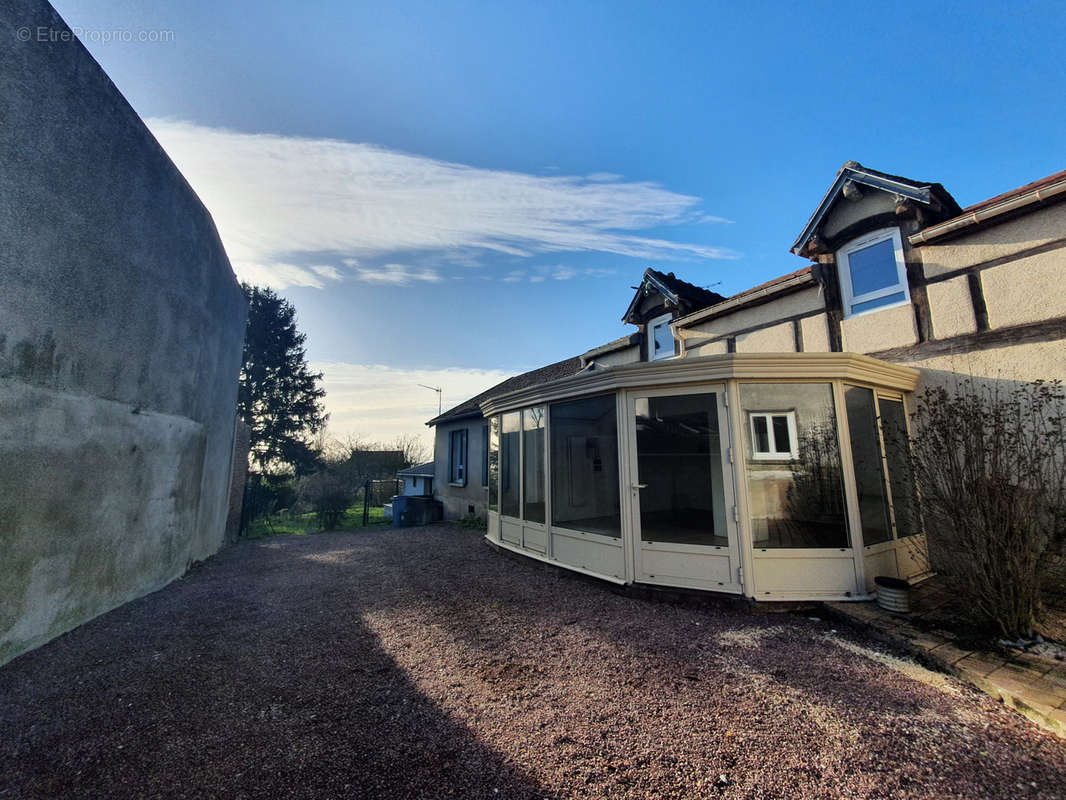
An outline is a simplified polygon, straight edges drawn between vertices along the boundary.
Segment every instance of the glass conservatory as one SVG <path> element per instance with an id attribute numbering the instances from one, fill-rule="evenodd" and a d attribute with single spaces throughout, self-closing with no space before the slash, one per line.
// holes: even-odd
<path id="1" fill-rule="evenodd" d="M 634 364 L 590 371 L 493 398 L 481 407 L 490 424 L 488 538 L 503 548 L 617 583 L 640 583 L 739 594 L 762 600 L 865 599 L 874 588 L 874 576 L 913 577 L 922 571 L 924 546 L 907 449 L 908 398 L 919 378 L 916 370 L 849 353 L 733 354 Z"/>

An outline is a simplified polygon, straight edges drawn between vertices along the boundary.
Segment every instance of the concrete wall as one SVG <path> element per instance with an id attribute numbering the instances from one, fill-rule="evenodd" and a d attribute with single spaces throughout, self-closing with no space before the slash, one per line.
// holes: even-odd
<path id="1" fill-rule="evenodd" d="M 0 5 L 0 35 L 5 41 L 0 83 L 0 326 L 0 663 L 109 609 L 163 586 L 222 545 L 228 506 L 237 385 L 246 306 L 209 215 L 186 182 L 102 70 L 77 41 L 17 41 L 16 29 L 68 30 L 49 5 L 37 0 L 15 0 Z"/>
<path id="2" fill-rule="evenodd" d="M 433 484 L 434 496 L 443 503 L 445 520 L 461 520 L 469 515 L 471 505 L 475 515 L 483 519 L 487 518 L 487 488 L 482 482 L 484 458 L 484 432 L 487 422 L 480 417 L 448 423 L 442 423 L 435 426 L 435 475 Z M 449 483 L 449 433 L 459 429 L 466 429 L 468 446 L 467 461 L 467 480 L 465 486 Z"/>

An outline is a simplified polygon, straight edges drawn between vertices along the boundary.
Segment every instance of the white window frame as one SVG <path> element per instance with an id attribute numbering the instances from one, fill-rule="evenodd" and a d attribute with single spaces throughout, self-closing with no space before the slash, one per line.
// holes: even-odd
<path id="1" fill-rule="evenodd" d="M 798 441 L 795 411 L 782 411 L 748 411 L 752 451 L 752 459 L 758 461 L 789 461 L 798 459 Z M 754 423 L 756 418 L 766 418 L 768 436 L 772 446 L 775 443 L 772 420 L 776 416 L 784 416 L 787 420 L 789 443 L 789 452 L 761 452 L 756 449 L 757 437 Z"/>
<path id="2" fill-rule="evenodd" d="M 910 297 L 901 236 L 898 227 L 880 229 L 850 242 L 839 250 L 836 257 L 841 288 L 845 318 L 871 313 L 909 303 Z M 859 295 L 854 295 L 850 271 L 849 254 L 889 240 L 893 241 L 897 273 L 897 282 L 893 285 Z M 901 292 L 905 295 L 900 301 L 857 312 L 852 311 L 853 306 Z"/>
<path id="3" fill-rule="evenodd" d="M 672 313 L 666 313 L 655 318 L 649 321 L 646 328 L 648 335 L 647 343 L 648 345 L 648 361 L 661 360 L 675 357 L 676 353 L 676 341 L 672 331 L 669 328 L 669 324 L 673 319 Z M 654 349 L 655 341 L 655 328 L 664 324 L 670 332 L 671 342 L 671 347 L 668 352 L 661 355 L 655 353 Z"/>

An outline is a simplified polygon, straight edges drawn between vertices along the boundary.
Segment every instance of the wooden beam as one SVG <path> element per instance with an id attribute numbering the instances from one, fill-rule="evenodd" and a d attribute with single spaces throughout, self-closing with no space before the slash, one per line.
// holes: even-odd
<path id="1" fill-rule="evenodd" d="M 872 357 L 895 363 L 921 360 L 942 355 L 958 355 L 971 352 L 995 349 L 1028 343 L 1054 341 L 1066 339 L 1066 316 L 1053 319 L 1009 327 L 995 329 L 907 346 L 868 353 Z"/>

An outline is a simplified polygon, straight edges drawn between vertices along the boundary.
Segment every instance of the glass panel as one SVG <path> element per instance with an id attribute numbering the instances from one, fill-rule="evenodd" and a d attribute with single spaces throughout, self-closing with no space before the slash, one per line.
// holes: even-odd
<path id="1" fill-rule="evenodd" d="M 873 390 L 848 385 L 845 389 L 845 399 L 862 529 L 863 541 L 866 546 L 887 541 L 892 538 L 875 408 Z"/>
<path id="2" fill-rule="evenodd" d="M 483 425 L 481 431 L 481 453 L 482 467 L 481 486 L 488 487 L 488 460 L 489 438 L 489 425 Z"/>
<path id="3" fill-rule="evenodd" d="M 881 307 L 890 305 L 902 302 L 906 300 L 906 295 L 903 291 L 861 303 L 852 304 L 850 313 L 855 314 Z"/>
<path id="4" fill-rule="evenodd" d="M 791 453 L 791 446 L 788 427 L 788 417 L 783 415 L 776 415 L 772 417 L 775 445 L 775 449 L 777 453 L 787 454 Z"/>
<path id="5" fill-rule="evenodd" d="M 520 443 L 520 412 L 512 412 L 502 415 L 501 424 L 500 451 L 501 515 L 518 518 L 520 512 L 519 503 L 520 457 L 519 453 Z"/>
<path id="6" fill-rule="evenodd" d="M 653 327 L 653 334 L 654 350 L 652 358 L 664 358 L 674 355 L 674 341 L 668 323 L 663 323 Z"/>
<path id="7" fill-rule="evenodd" d="M 746 474 L 750 497 L 754 547 L 761 548 L 849 548 L 838 438 L 831 384 L 745 384 L 741 386 L 741 406 L 746 414 L 765 412 L 769 410 L 788 410 L 794 412 L 799 456 L 789 462 L 752 460 L 751 430 L 745 429 L 745 445 L 748 458 Z"/>
<path id="8" fill-rule="evenodd" d="M 676 396 L 643 398 L 637 403 L 636 426 L 639 481 L 647 486 L 640 491 L 640 515 L 642 540 L 647 541 L 728 546 L 716 393 Z"/>
<path id="9" fill-rule="evenodd" d="M 488 507 L 490 511 L 499 511 L 499 478 L 500 420 L 498 416 L 490 419 L 489 430 L 488 469 Z"/>
<path id="10" fill-rule="evenodd" d="M 545 407 L 539 407 L 523 410 L 523 470 L 524 492 L 523 496 L 524 508 L 523 518 L 528 521 L 543 523 L 545 519 L 544 487 L 545 479 L 544 467 L 545 455 Z"/>
<path id="11" fill-rule="evenodd" d="M 906 427 L 906 416 L 902 401 L 879 398 L 882 426 L 897 537 L 908 536 L 922 532 Z"/>
<path id="12" fill-rule="evenodd" d="M 762 415 L 752 417 L 752 422 L 755 433 L 755 451 L 759 453 L 769 453 L 770 451 L 767 421 L 767 417 Z"/>
<path id="13" fill-rule="evenodd" d="M 552 405 L 550 409 L 551 421 L 551 468 L 552 522 L 554 526 L 618 537 L 621 529 L 615 396 L 609 395 Z"/>
<path id="14" fill-rule="evenodd" d="M 852 296 L 856 297 L 899 284 L 899 275 L 895 258 L 894 240 L 889 239 L 846 254 L 852 285 Z"/>

